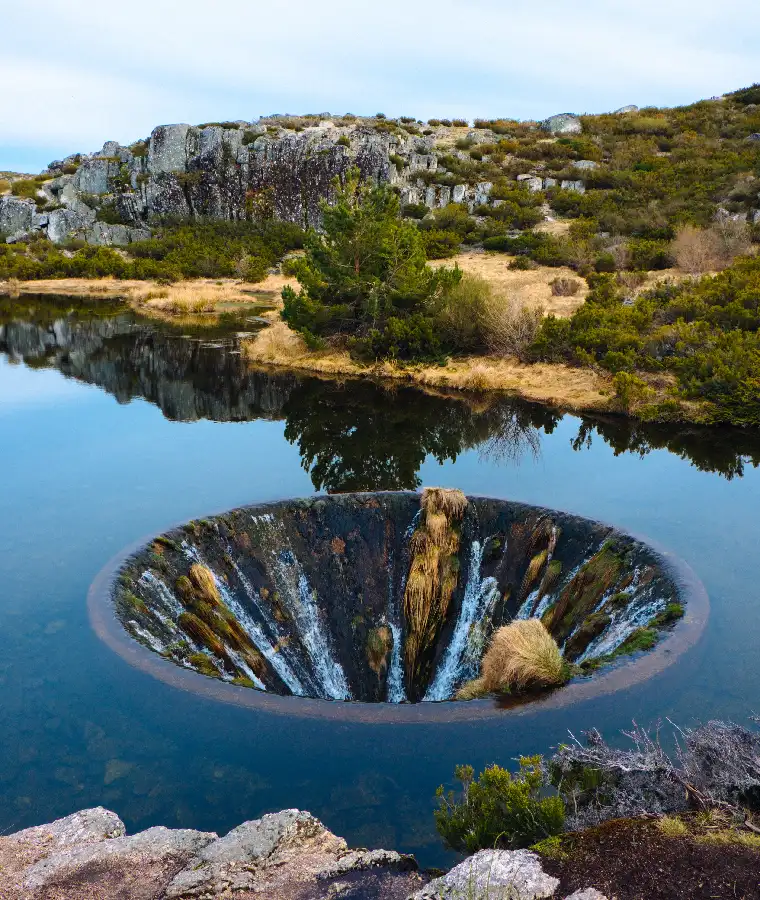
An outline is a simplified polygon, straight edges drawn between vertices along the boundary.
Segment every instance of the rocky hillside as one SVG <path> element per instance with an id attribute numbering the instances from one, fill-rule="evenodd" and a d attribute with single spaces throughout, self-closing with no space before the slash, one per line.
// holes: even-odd
<path id="1" fill-rule="evenodd" d="M 252 122 L 229 122 L 192 127 L 184 124 L 158 126 L 148 138 L 125 147 L 109 140 L 98 153 L 76 154 L 52 163 L 41 176 L 8 182 L 13 193 L 0 198 L 0 230 L 12 241 L 38 231 L 57 244 L 77 235 L 92 244 L 123 245 L 150 236 L 146 224 L 153 218 L 242 220 L 263 209 L 281 219 L 305 226 L 319 224 L 319 201 L 330 196 L 332 180 L 356 165 L 364 177 L 398 185 L 404 205 L 441 208 L 453 203 L 466 203 L 470 211 L 504 202 L 490 197 L 495 182 L 485 167 L 481 181 L 476 170 L 454 174 L 447 167 L 448 157 L 459 163 L 488 162 L 490 152 L 497 150 L 504 131 L 503 123 L 476 122 L 476 127 L 433 120 L 428 125 L 410 120 L 346 117 L 334 119 L 271 117 Z M 577 159 L 567 178 L 558 178 L 536 165 L 514 177 L 533 193 L 553 188 L 578 192 L 586 190 L 582 174 L 598 166 L 594 160 Z M 561 113 L 532 128 L 547 140 L 583 133 L 581 118 Z M 627 107 L 618 113 L 623 116 L 637 108 Z"/>
<path id="2" fill-rule="evenodd" d="M 636 208 L 656 231 L 685 220 L 709 220 L 717 213 L 760 222 L 760 187 L 757 170 L 760 141 L 759 88 L 755 87 L 672 110 L 623 108 L 611 114 L 588 116 L 560 114 L 541 122 L 520 122 L 510 119 L 463 121 L 344 116 L 271 116 L 248 122 L 161 125 L 146 139 L 125 147 L 108 140 L 99 152 L 70 155 L 34 178 L 9 176 L 0 180 L 0 230 L 10 242 L 38 232 L 57 244 L 78 236 L 89 243 L 125 245 L 148 236 L 150 220 L 200 218 L 235 221 L 268 215 L 304 226 L 319 224 L 319 202 L 331 194 L 333 179 L 355 165 L 365 177 L 397 186 L 408 213 L 420 219 L 426 211 L 461 203 L 472 213 L 524 228 L 536 223 L 511 216 L 513 205 L 542 211 L 595 217 L 613 232 L 641 233 L 640 223 L 626 222 L 625 208 Z M 534 205 L 515 196 L 516 189 L 536 195 Z M 577 200 L 589 191 L 590 201 Z"/>

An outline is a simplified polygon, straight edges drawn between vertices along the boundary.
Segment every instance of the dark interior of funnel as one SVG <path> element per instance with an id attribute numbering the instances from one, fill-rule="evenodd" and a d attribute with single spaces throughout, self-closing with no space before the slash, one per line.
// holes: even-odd
<path id="1" fill-rule="evenodd" d="M 496 630 L 516 620 L 541 619 L 575 677 L 588 677 L 601 665 L 655 645 L 683 611 L 679 588 L 658 553 L 640 541 L 600 523 L 554 511 L 501 500 L 465 497 L 454 490 L 429 494 L 395 493 L 342 495 L 239 508 L 225 514 L 191 522 L 154 539 L 125 562 L 114 587 L 115 612 L 126 630 L 140 643 L 178 665 L 227 682 L 269 692 L 330 700 L 400 703 L 454 699 L 460 687 L 478 677 L 483 656 Z"/>

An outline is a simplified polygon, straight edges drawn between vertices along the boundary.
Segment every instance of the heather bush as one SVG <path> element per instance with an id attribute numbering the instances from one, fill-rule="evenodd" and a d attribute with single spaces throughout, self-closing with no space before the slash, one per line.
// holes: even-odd
<path id="1" fill-rule="evenodd" d="M 624 289 L 613 275 L 597 275 L 588 279 L 592 289 L 585 303 L 568 319 L 546 318 L 528 352 L 530 359 L 599 365 L 613 372 L 629 371 L 670 372 L 676 377 L 678 396 L 702 402 L 704 421 L 760 426 L 760 258 L 741 258 L 718 275 L 678 285 L 665 283 L 624 305 Z M 621 378 L 619 387 L 627 386 Z"/>
<path id="2" fill-rule="evenodd" d="M 458 766 L 454 773 L 463 790 L 459 799 L 451 792 L 446 794 L 442 785 L 437 792 L 439 807 L 435 814 L 436 826 L 446 845 L 456 851 L 469 854 L 488 848 L 518 849 L 531 846 L 541 840 L 563 832 L 565 817 L 565 806 L 562 797 L 547 795 L 548 784 L 539 756 L 519 758 L 519 771 L 513 774 L 497 765 L 487 767 L 476 780 L 471 766 Z"/>

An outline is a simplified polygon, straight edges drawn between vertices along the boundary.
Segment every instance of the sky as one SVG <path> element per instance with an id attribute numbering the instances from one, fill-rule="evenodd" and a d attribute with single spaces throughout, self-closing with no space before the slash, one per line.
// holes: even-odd
<path id="1" fill-rule="evenodd" d="M 672 106 L 719 94 L 760 81 L 760 23 L 755 0 L 597 0 L 389 0 L 373 4 L 352 0 L 290 0 L 278 3 L 255 0 L 132 0 L 127 4 L 73 0 L 44 0 L 16 3 L 0 0 L 2 30 L 0 126 L 0 170 L 39 172 L 50 161 L 72 153 L 98 151 L 107 139 L 127 144 L 144 137 L 158 124 L 246 119 L 273 113 L 385 113 L 390 116 L 543 118 L 558 112 L 603 112 L 630 104 Z"/>

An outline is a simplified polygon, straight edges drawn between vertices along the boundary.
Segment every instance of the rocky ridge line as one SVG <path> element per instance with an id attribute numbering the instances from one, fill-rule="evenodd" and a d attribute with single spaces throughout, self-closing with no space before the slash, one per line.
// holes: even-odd
<path id="1" fill-rule="evenodd" d="M 251 211 L 264 205 L 276 218 L 307 227 L 320 223 L 320 201 L 331 198 L 333 179 L 343 176 L 350 167 L 357 167 L 363 178 L 398 186 L 402 204 L 423 204 L 432 210 L 452 202 L 468 204 L 469 209 L 500 202 L 489 198 L 493 183 L 429 184 L 420 176 L 431 173 L 446 174 L 439 161 L 444 154 L 437 143 L 452 139 L 451 129 L 439 125 L 427 135 L 385 130 L 381 119 L 359 119 L 349 124 L 337 124 L 328 118 L 294 130 L 283 126 L 283 117 L 271 117 L 253 122 L 233 122 L 194 127 L 184 123 L 155 127 L 149 138 L 126 147 L 109 140 L 98 153 L 72 155 L 51 163 L 46 173 L 53 177 L 39 186 L 37 200 L 0 195 L 0 230 L 9 242 L 21 241 L 37 231 L 58 245 L 77 237 L 92 245 L 124 245 L 150 237 L 149 221 L 164 218 L 177 220 L 204 219 L 236 221 L 251 216 Z M 580 119 L 568 113 L 548 118 L 541 126 L 551 135 L 576 134 L 582 130 Z M 473 128 L 465 136 L 472 145 L 497 141 L 499 137 L 488 128 Z M 537 191 L 556 185 L 556 180 L 529 174 L 518 177 L 530 190 Z M 120 221 L 119 225 L 98 220 L 104 204 Z M 584 192 L 583 180 L 563 180 L 562 188 Z M 467 152 L 447 147 L 446 151 L 467 160 Z"/>

